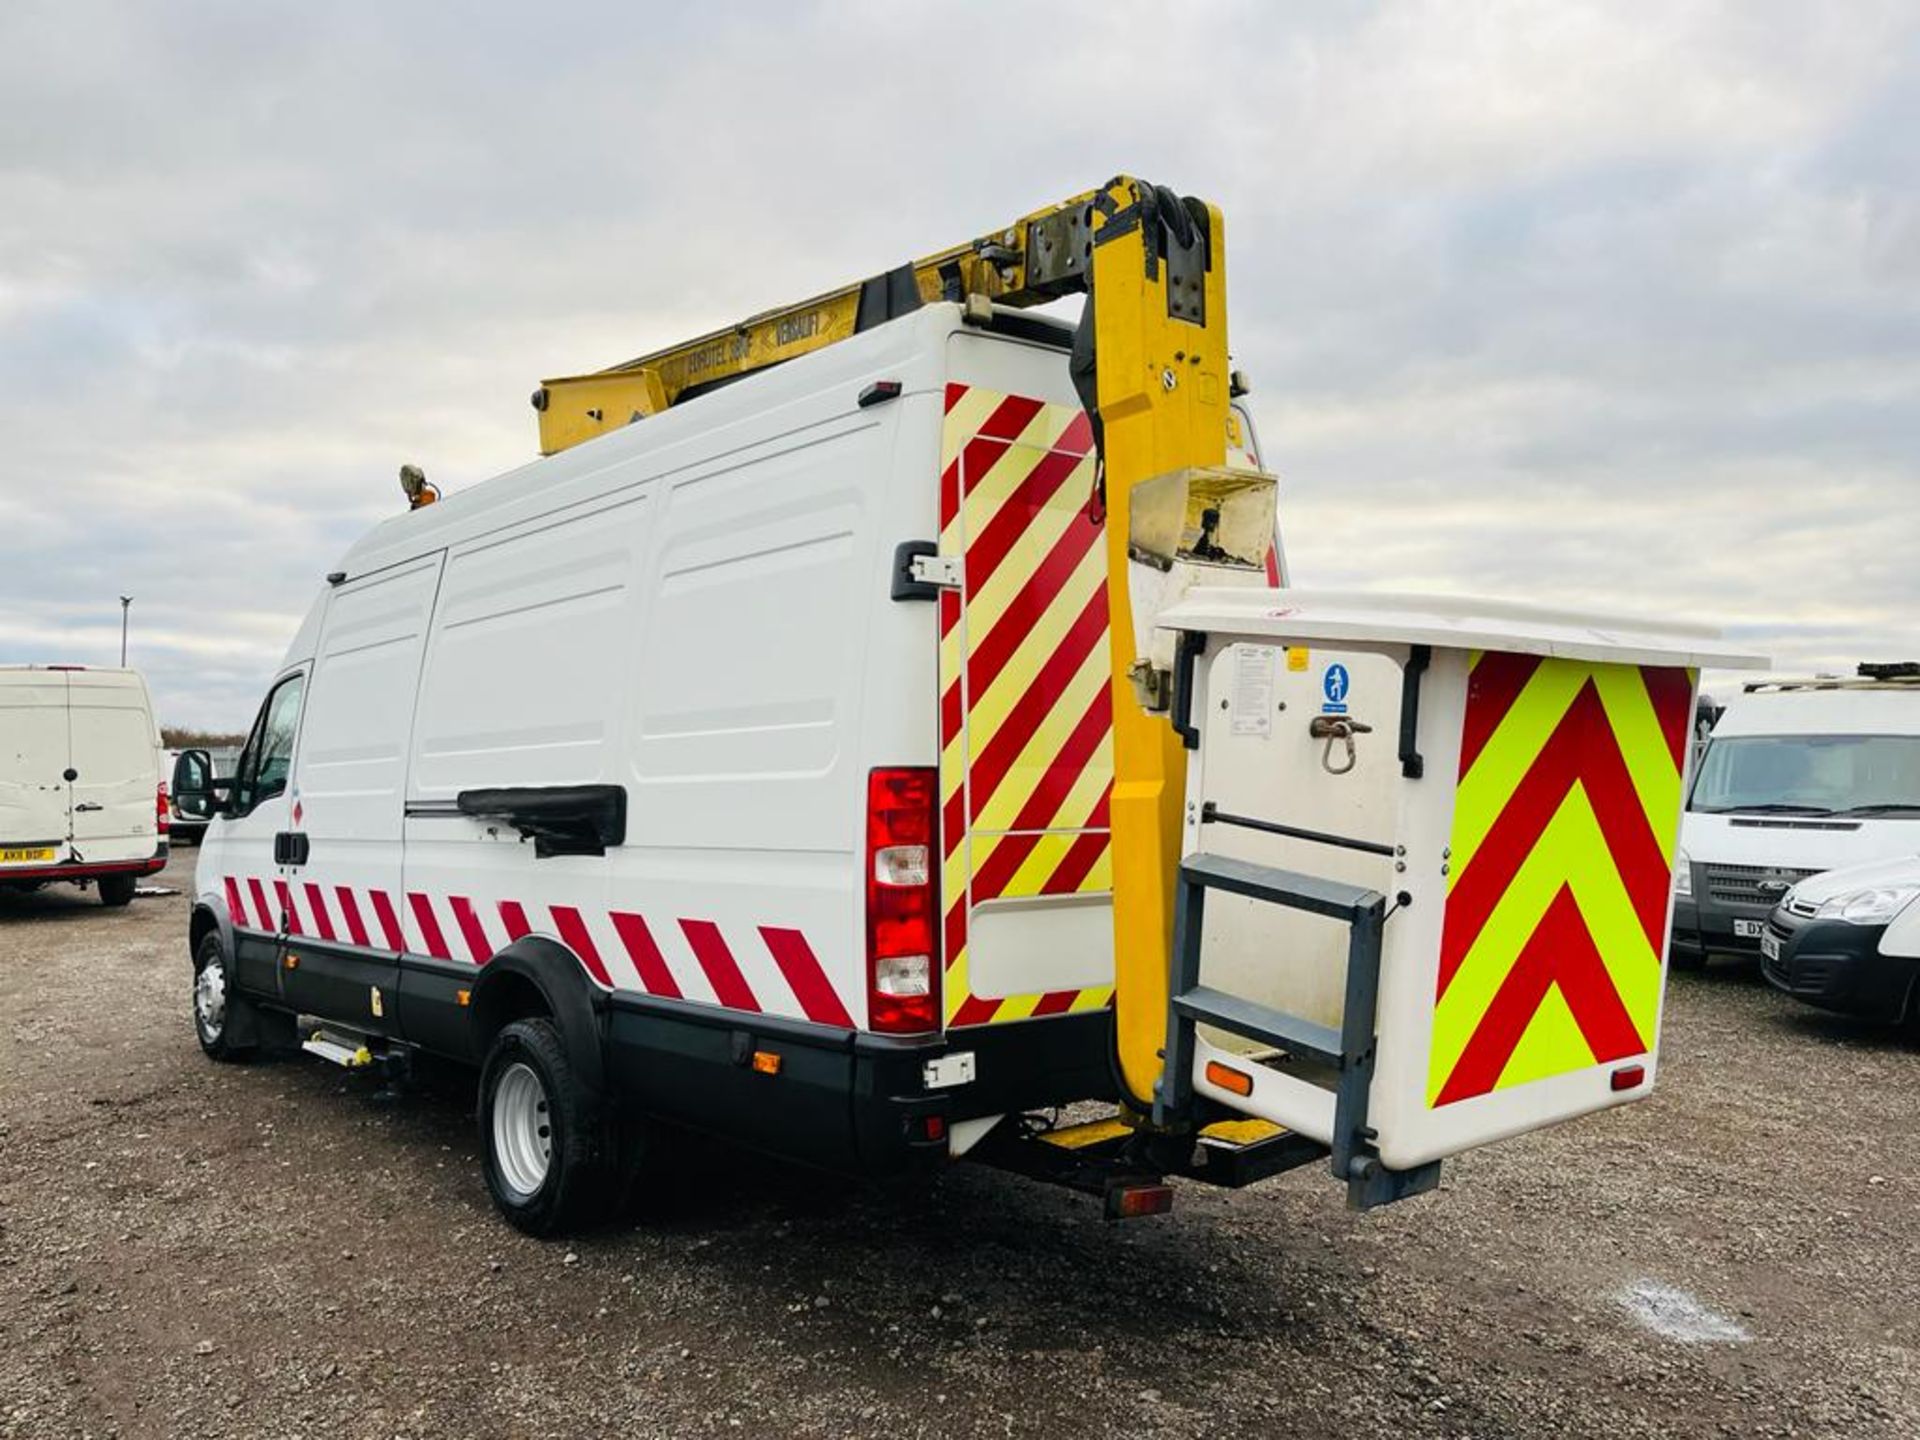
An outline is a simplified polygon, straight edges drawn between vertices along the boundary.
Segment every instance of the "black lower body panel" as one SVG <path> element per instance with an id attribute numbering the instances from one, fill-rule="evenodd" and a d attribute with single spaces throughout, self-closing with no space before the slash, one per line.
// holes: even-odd
<path id="1" fill-rule="evenodd" d="M 616 993 L 610 998 L 607 1043 L 609 1081 L 619 1100 L 653 1115 L 796 1161 L 850 1173 L 890 1176 L 936 1168 L 949 1154 L 948 1129 L 957 1120 L 1111 1096 L 1111 1016 L 1105 1011 L 952 1032 L 943 1037 L 890 1037 Z M 974 1080 L 950 1086 L 928 1085 L 926 1062 L 958 1052 L 974 1055 Z"/>

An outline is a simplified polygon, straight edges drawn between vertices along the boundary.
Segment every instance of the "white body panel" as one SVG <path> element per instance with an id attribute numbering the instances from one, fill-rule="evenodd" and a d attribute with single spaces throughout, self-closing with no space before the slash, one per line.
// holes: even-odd
<path id="1" fill-rule="evenodd" d="M 156 797 L 162 778 L 159 740 L 144 679 L 133 670 L 0 667 L 0 847 L 23 846 L 57 851 L 51 861 L 0 863 L 0 875 L 39 863 L 120 864 L 152 858 L 159 840 Z"/>

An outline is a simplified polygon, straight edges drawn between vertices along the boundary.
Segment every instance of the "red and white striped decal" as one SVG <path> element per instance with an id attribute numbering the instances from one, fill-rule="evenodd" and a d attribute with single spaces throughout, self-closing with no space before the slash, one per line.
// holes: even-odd
<path id="1" fill-rule="evenodd" d="M 632 911 L 587 912 L 571 905 L 529 906 L 510 898 L 491 903 L 460 895 L 434 896 L 411 890 L 402 897 L 411 926 L 403 926 L 397 897 L 384 890 L 229 876 L 220 879 L 219 890 L 235 928 L 269 934 L 284 933 L 368 949 L 382 948 L 480 967 L 513 941 L 538 932 L 565 944 L 603 988 L 636 991 L 662 998 L 694 1000 L 754 1014 L 787 1015 L 837 1027 L 855 1028 L 855 1017 L 804 934 L 796 928 L 760 924 L 743 944 L 714 921 L 689 917 L 654 923 Z M 383 948 L 363 918 L 369 911 L 378 921 Z"/>

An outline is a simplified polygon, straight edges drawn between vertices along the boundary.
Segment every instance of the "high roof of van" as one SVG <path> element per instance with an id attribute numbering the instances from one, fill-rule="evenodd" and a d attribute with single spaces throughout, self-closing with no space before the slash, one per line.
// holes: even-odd
<path id="1" fill-rule="evenodd" d="M 1889 686 L 1852 689 L 1793 689 L 1744 693 L 1732 697 L 1713 731 L 1714 738 L 1744 736 L 1817 734 L 1830 735 L 1920 735 L 1920 686 Z"/>
<path id="2" fill-rule="evenodd" d="M 104 666 L 53 663 L 49 664 L 0 664 L 0 682 L 29 683 L 56 674 L 85 675 L 89 683 L 99 686 L 122 684 L 138 685 L 142 683 L 140 672 L 130 667 Z"/>
<path id="3" fill-rule="evenodd" d="M 745 378 L 679 406 L 471 486 L 452 488 L 445 499 L 416 511 L 401 510 L 353 545 L 336 569 L 357 576 L 657 477 L 675 474 L 780 435 L 783 409 L 793 411 L 786 433 L 818 421 L 818 408 L 805 403 L 824 389 L 845 385 L 849 409 L 863 385 L 879 377 L 901 382 L 905 395 L 942 390 L 946 374 L 945 337 L 961 327 L 962 306 L 942 301 Z M 1063 344 L 1071 339 L 1071 329 L 1061 326 Z M 403 503 L 395 487 L 396 509 Z"/>

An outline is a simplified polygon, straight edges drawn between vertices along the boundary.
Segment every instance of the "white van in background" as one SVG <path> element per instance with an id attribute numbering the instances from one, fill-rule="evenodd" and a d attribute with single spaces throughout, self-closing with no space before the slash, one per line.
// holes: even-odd
<path id="1" fill-rule="evenodd" d="M 160 743 L 145 682 L 135 670 L 57 666 L 0 666 L 0 890 L 26 891 L 51 883 L 96 884 L 103 904 L 120 907 L 132 900 L 138 878 L 164 868 L 168 854 L 169 803 L 161 769 Z"/>
<path id="2" fill-rule="evenodd" d="M 1700 965 L 1710 953 L 1760 954 L 1768 916 L 1792 886 L 1821 872 L 1920 851 L 1920 664 L 1862 665 L 1856 677 L 1781 678 L 1748 683 L 1721 714 L 1695 770 L 1682 831 L 1671 952 L 1675 965 Z"/>

